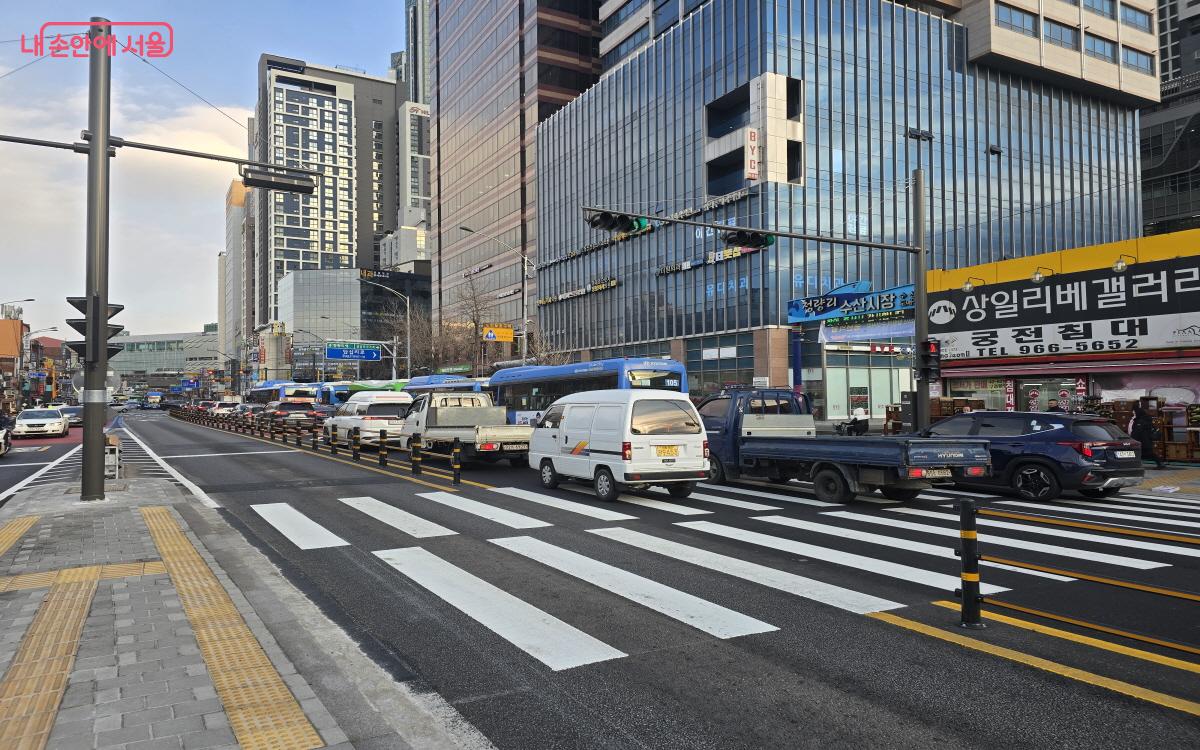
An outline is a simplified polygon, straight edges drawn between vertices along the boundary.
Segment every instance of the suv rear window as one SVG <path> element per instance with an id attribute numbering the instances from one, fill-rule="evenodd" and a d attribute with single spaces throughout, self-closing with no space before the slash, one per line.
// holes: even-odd
<path id="1" fill-rule="evenodd" d="M 1074 434 L 1083 439 L 1097 441 L 1124 440 L 1129 439 L 1128 435 L 1113 423 L 1101 421 L 1081 421 L 1073 424 L 1071 429 Z"/>
<path id="2" fill-rule="evenodd" d="M 646 399 L 636 401 L 632 410 L 631 433 L 638 435 L 697 434 L 702 430 L 695 415 L 685 402 L 662 399 Z"/>
<path id="3" fill-rule="evenodd" d="M 290 412 L 303 411 L 307 411 L 312 408 L 312 404 L 300 402 L 283 402 L 277 406 L 276 410 Z"/>
<path id="4" fill-rule="evenodd" d="M 377 416 L 402 416 L 406 414 L 408 409 L 408 404 L 400 403 L 375 403 L 369 405 L 366 411 L 366 415 Z"/>

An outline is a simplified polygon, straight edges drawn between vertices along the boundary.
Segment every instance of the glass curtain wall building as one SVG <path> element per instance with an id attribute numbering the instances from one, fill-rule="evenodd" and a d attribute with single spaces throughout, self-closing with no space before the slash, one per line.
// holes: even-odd
<path id="1" fill-rule="evenodd" d="M 652 222 L 662 216 L 890 243 L 911 242 L 909 175 L 918 166 L 926 170 L 929 266 L 949 268 L 1133 237 L 1140 231 L 1138 112 L 1118 97 L 1086 93 L 1048 75 L 1039 78 L 969 61 L 967 28 L 953 20 L 881 0 L 713 0 L 684 18 L 539 127 L 537 180 L 539 209 L 538 316 L 555 349 L 613 354 L 658 350 L 684 360 L 688 352 L 719 373 L 705 383 L 743 382 L 746 375 L 768 378 L 773 386 L 801 381 L 801 373 L 789 373 L 788 300 L 819 294 L 844 283 L 869 279 L 877 290 L 910 282 L 907 256 L 831 242 L 780 240 L 769 249 L 728 253 L 714 231 Z M 623 239 L 587 227 L 581 209 L 584 204 L 633 211 L 650 216 L 652 231 Z M 766 158 L 752 165 L 747 155 L 752 131 Z"/>

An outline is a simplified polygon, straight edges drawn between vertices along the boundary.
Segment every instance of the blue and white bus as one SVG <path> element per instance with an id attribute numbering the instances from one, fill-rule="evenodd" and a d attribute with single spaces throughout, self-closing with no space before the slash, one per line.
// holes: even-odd
<path id="1" fill-rule="evenodd" d="M 558 398 L 573 393 L 592 390 L 646 388 L 688 392 L 685 366 L 676 360 L 649 358 L 619 358 L 557 366 L 522 366 L 498 370 L 489 380 L 489 387 L 496 395 L 497 403 L 508 407 L 509 423 L 526 424 L 535 419 Z"/>
<path id="2" fill-rule="evenodd" d="M 452 391 L 463 391 L 480 392 L 486 385 L 486 379 L 477 379 L 451 374 L 436 374 L 432 375 L 418 376 L 408 381 L 402 390 L 412 392 Z"/>
<path id="3" fill-rule="evenodd" d="M 266 381 L 252 388 L 247 395 L 246 402 L 264 404 L 271 402 L 291 398 L 298 399 L 308 399 L 316 401 L 318 397 L 319 384 L 309 383 L 297 383 L 290 381 Z"/>

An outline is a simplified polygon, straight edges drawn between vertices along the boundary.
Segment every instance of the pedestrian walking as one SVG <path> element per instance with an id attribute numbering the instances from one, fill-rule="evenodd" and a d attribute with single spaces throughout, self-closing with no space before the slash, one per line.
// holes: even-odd
<path id="1" fill-rule="evenodd" d="M 1152 416 L 1141 405 L 1134 407 L 1134 415 L 1130 421 L 1128 427 L 1129 434 L 1141 443 L 1142 457 L 1143 461 L 1151 460 L 1155 462 L 1156 468 L 1163 469 L 1164 465 L 1161 459 L 1155 452 L 1155 429 Z"/>

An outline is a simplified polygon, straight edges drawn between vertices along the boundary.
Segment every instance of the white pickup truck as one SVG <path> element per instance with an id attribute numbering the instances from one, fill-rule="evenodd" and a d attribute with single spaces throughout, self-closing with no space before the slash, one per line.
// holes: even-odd
<path id="1" fill-rule="evenodd" d="M 449 452 L 456 437 L 461 441 L 463 459 L 477 459 L 492 462 L 507 458 L 516 466 L 526 464 L 532 429 L 531 425 L 508 425 L 505 406 L 494 406 L 489 395 L 484 393 L 433 392 L 416 397 L 406 415 L 400 435 L 401 447 L 407 449 L 414 435 L 420 434 L 423 449 L 443 453 Z"/>

